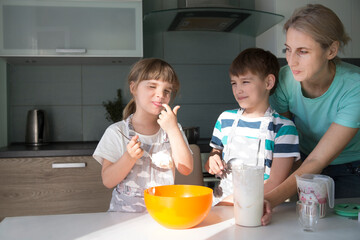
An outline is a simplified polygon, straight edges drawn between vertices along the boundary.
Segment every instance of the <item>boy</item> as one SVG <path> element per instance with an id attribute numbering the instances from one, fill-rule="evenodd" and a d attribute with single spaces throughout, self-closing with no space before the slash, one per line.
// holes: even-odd
<path id="1" fill-rule="evenodd" d="M 214 174 L 221 178 L 220 184 L 214 189 L 214 200 L 213 205 L 233 205 L 232 195 L 233 191 L 231 171 L 231 165 L 235 164 L 234 159 L 245 164 L 253 165 L 264 166 L 264 193 L 269 192 L 287 178 L 291 170 L 294 161 L 300 159 L 298 134 L 295 126 L 291 120 L 281 116 L 270 107 L 269 101 L 269 97 L 275 90 L 278 78 L 279 66 L 277 59 L 271 52 L 256 48 L 251 48 L 243 51 L 238 55 L 232 63 L 229 70 L 233 94 L 240 107 L 239 109 L 225 111 L 219 117 L 215 125 L 210 145 L 213 148 L 205 165 L 205 169 L 211 174 Z"/>

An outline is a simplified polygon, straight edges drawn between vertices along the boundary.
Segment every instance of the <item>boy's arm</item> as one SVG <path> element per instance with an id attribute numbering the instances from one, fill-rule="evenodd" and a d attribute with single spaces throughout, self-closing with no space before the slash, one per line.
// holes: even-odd
<path id="1" fill-rule="evenodd" d="M 289 175 L 291 171 L 294 161 L 295 157 L 289 157 L 285 158 L 274 158 L 272 161 L 271 170 L 270 175 L 268 179 L 264 181 L 264 194 L 268 193 L 284 181 Z"/>
<path id="2" fill-rule="evenodd" d="M 214 148 L 213 148 L 209 155 L 209 157 L 207 161 L 204 166 L 205 170 L 209 172 L 210 174 L 215 175 L 221 175 L 222 171 L 224 168 L 224 166 L 221 158 L 222 152 L 222 150 Z"/>

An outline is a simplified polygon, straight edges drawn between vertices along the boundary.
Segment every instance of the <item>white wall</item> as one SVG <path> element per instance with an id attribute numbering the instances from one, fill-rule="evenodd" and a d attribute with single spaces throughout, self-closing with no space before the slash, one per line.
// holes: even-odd
<path id="1" fill-rule="evenodd" d="M 265 11 L 277 13 L 285 16 L 285 19 L 281 22 L 256 38 L 256 46 L 272 51 L 277 57 L 285 57 L 283 52 L 285 40 L 285 35 L 282 30 L 284 24 L 296 8 L 304 6 L 310 3 L 319 3 L 331 9 L 336 13 L 343 23 L 347 32 L 352 39 L 352 40 L 345 48 L 344 53 L 340 53 L 339 56 L 345 58 L 360 58 L 360 44 L 355 44 L 360 42 L 360 18 L 359 14 L 360 10 L 360 1 L 356 0 L 279 0 L 255 0 L 255 9 Z"/>

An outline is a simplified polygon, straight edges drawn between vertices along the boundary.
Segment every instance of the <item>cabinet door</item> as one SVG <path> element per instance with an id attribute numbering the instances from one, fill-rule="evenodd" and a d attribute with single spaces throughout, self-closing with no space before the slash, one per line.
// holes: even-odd
<path id="1" fill-rule="evenodd" d="M 142 1 L 133 1 L 129 2 L 125 1 L 104 0 L 100 1 L 88 0 L 72 0 L 68 1 L 60 0 L 0 0 L 1 7 L 0 28 L 2 33 L 0 39 L 0 56 L 59 56 L 114 57 L 142 57 Z"/>
<path id="2" fill-rule="evenodd" d="M 101 165 L 90 156 L 81 156 L 79 157 L 52 157 L 30 158 L 10 158 L 0 159 L 0 222 L 3 217 L 14 216 L 75 213 L 94 212 L 104 212 L 108 209 L 111 197 L 112 190 L 108 189 L 102 184 L 101 175 Z"/>

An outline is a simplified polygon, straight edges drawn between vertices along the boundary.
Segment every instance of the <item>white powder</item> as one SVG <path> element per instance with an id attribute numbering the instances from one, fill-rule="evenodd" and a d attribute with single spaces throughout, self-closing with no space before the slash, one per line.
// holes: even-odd
<path id="1" fill-rule="evenodd" d="M 152 154 L 152 162 L 157 166 L 161 168 L 164 168 L 169 169 L 173 168 L 173 161 L 170 155 L 162 151 Z"/>

